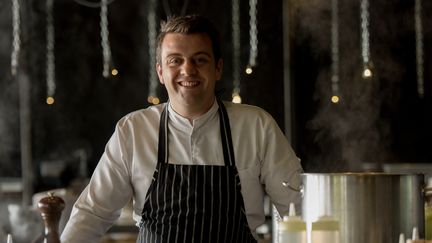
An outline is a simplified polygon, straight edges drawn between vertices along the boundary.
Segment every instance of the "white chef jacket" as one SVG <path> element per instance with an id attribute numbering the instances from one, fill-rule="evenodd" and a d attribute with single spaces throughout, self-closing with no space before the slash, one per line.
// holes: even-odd
<path id="1" fill-rule="evenodd" d="M 157 162 L 159 123 L 164 104 L 133 112 L 125 116 L 117 123 L 114 133 L 110 139 L 88 185 L 84 190 L 74 206 L 69 220 L 61 236 L 61 242 L 98 242 L 101 237 L 120 215 L 122 209 L 133 197 L 133 216 L 138 225 L 141 220 L 141 215 L 147 191 L 151 183 Z M 282 182 L 287 182 L 295 186 L 300 185 L 300 175 L 302 169 L 299 161 L 274 119 L 266 112 L 259 107 L 224 102 L 229 116 L 236 164 L 239 174 L 247 219 L 252 232 L 265 221 L 263 199 L 265 194 L 269 195 L 281 215 L 288 213 L 290 202 L 300 203 L 299 193 L 282 186 Z M 178 114 L 169 106 L 169 164 L 224 165 L 219 120 L 218 105 L 215 101 L 210 110 L 192 122 Z"/>

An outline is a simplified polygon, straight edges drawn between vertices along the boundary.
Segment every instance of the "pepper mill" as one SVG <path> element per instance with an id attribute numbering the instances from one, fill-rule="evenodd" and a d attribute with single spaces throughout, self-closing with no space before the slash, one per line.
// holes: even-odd
<path id="1" fill-rule="evenodd" d="M 62 211 L 65 207 L 65 203 L 63 199 L 59 197 L 54 195 L 53 193 L 49 192 L 47 197 L 42 198 L 38 203 L 38 208 L 41 213 L 42 218 L 44 222 L 44 233 L 42 237 L 43 239 L 42 243 L 60 243 L 59 224 L 60 219 Z"/>

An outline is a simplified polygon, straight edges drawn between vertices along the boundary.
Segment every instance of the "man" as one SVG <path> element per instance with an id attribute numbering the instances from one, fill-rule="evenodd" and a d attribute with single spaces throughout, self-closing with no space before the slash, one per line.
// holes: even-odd
<path id="1" fill-rule="evenodd" d="M 62 242 L 96 242 L 117 219 L 123 206 L 133 197 L 134 218 L 140 227 L 138 242 L 255 242 L 255 229 L 265 221 L 263 198 L 266 192 L 281 214 L 287 213 L 290 202 L 298 202 L 299 195 L 282 185 L 283 181 L 298 187 L 302 170 L 298 160 L 276 123 L 269 114 L 258 107 L 222 102 L 215 97 L 215 82 L 221 78 L 223 66 L 219 37 L 216 28 L 205 18 L 193 15 L 173 18 L 162 24 L 157 50 L 157 72 L 161 83 L 168 92 L 169 102 L 130 113 L 120 120 L 88 185 L 74 206 L 70 219 L 62 235 Z"/>

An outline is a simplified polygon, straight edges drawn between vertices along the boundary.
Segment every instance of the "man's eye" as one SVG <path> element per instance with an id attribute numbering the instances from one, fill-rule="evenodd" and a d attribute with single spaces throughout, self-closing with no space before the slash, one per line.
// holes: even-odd
<path id="1" fill-rule="evenodd" d="M 204 58 L 198 58 L 197 57 L 196 62 L 198 65 L 200 64 L 203 64 L 208 63 L 208 59 Z"/>
<path id="2" fill-rule="evenodd" d="M 175 65 L 180 63 L 181 62 L 180 59 L 176 58 L 171 58 L 173 59 L 169 59 L 168 62 L 170 65 Z"/>

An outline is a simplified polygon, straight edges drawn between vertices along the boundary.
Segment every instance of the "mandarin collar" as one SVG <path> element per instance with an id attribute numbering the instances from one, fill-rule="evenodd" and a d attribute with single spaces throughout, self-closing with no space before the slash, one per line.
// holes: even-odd
<path id="1" fill-rule="evenodd" d="M 167 106 L 168 104 L 169 120 L 170 124 L 176 128 L 185 131 L 189 131 L 198 129 L 203 126 L 210 120 L 214 118 L 214 117 L 218 115 L 218 110 L 219 106 L 217 101 L 215 99 L 212 106 L 211 107 L 207 112 L 200 116 L 194 119 L 191 124 L 188 119 L 182 116 L 175 111 L 173 109 L 169 100 Z"/>

